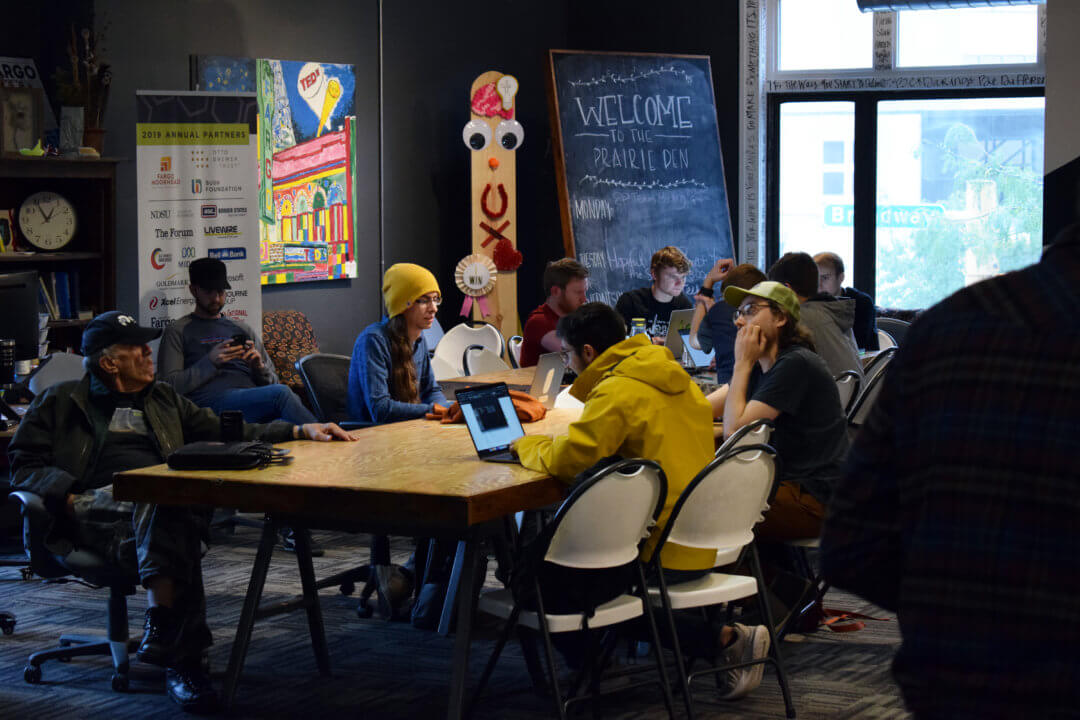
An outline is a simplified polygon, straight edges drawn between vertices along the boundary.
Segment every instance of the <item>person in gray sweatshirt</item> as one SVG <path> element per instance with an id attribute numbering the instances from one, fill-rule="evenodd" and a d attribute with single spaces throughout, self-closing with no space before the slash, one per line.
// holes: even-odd
<path id="1" fill-rule="evenodd" d="M 849 370 L 856 372 L 861 381 L 864 376 L 853 331 L 855 316 L 855 301 L 818 292 L 818 266 L 809 254 L 801 252 L 789 252 L 782 256 L 768 271 L 768 279 L 788 286 L 796 293 L 801 305 L 801 321 L 812 333 L 817 352 L 825 362 L 834 378 Z"/>

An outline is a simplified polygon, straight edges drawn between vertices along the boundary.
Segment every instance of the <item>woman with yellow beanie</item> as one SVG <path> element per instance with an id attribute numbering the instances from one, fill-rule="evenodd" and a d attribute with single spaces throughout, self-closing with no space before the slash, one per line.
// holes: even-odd
<path id="1" fill-rule="evenodd" d="M 350 419 L 381 424 L 424 417 L 438 404 L 444 407 L 448 404 L 434 376 L 430 363 L 428 349 L 422 331 L 431 327 L 442 298 L 437 281 L 432 272 L 414 263 L 397 263 L 388 268 L 384 275 L 382 292 L 388 316 L 364 329 L 356 340 L 351 359 L 347 404 Z M 388 619 L 397 618 L 407 610 L 407 598 L 411 593 L 411 578 L 397 578 L 402 573 L 390 564 L 389 537 L 376 535 L 372 540 L 371 561 L 377 583 L 380 616 Z M 367 615 L 366 601 L 362 600 L 358 612 Z"/>
<path id="2" fill-rule="evenodd" d="M 349 419 L 379 424 L 419 418 L 432 411 L 434 404 L 447 405 L 446 400 L 434 377 L 422 331 L 431 327 L 441 300 L 439 286 L 433 274 L 421 266 L 409 263 L 397 263 L 386 270 L 382 288 L 387 317 L 365 328 L 354 345 L 350 369 L 347 405 Z"/>

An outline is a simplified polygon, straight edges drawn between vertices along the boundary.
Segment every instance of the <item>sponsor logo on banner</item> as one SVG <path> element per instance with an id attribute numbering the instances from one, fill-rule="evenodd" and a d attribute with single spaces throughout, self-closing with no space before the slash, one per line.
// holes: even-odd
<path id="1" fill-rule="evenodd" d="M 166 220 L 172 217 L 172 209 L 160 209 L 158 210 L 150 210 L 150 218 L 154 220 Z"/>
<path id="2" fill-rule="evenodd" d="M 169 228 L 167 229 L 155 228 L 154 233 L 155 239 L 178 239 L 194 237 L 194 231 L 186 228 Z"/>
<path id="3" fill-rule="evenodd" d="M 239 227 L 236 225 L 208 225 L 204 227 L 204 235 L 208 237 L 230 237 L 240 235 Z"/>
<path id="4" fill-rule="evenodd" d="M 185 289 L 188 285 L 187 273 L 175 273 L 167 278 L 155 282 L 155 288 L 160 290 Z"/>
<path id="5" fill-rule="evenodd" d="M 150 327 L 157 329 L 164 329 L 175 321 L 175 318 L 161 317 L 155 317 L 150 317 Z"/>
<path id="6" fill-rule="evenodd" d="M 238 260 L 243 260 L 247 258 L 246 248 L 242 247 L 228 247 L 226 248 L 214 248 L 208 249 L 208 257 L 218 259 L 223 261 Z"/>
<path id="7" fill-rule="evenodd" d="M 227 275 L 227 279 L 230 283 L 240 283 L 245 281 L 245 273 L 241 272 L 234 275 Z"/>
<path id="8" fill-rule="evenodd" d="M 160 307 L 164 308 L 172 306 L 183 306 L 194 305 L 195 301 L 193 297 L 184 297 L 170 298 L 154 296 L 150 300 L 148 306 L 150 310 L 155 310 Z"/>
<path id="9" fill-rule="evenodd" d="M 172 255 L 163 251 L 161 248 L 156 248 L 151 252 L 150 261 L 152 267 L 157 270 L 161 270 L 165 268 L 168 263 L 172 261 Z"/>
<path id="10" fill-rule="evenodd" d="M 162 157 L 161 170 L 153 176 L 150 182 L 151 186 L 173 186 L 181 184 L 179 176 L 165 168 L 168 158 Z"/>
<path id="11" fill-rule="evenodd" d="M 192 179 L 191 184 L 191 190 L 193 194 L 201 194 L 203 191 L 203 184 L 201 179 Z"/>
<path id="12" fill-rule="evenodd" d="M 160 159 L 160 172 L 164 173 L 167 172 L 171 172 L 172 166 L 172 160 L 170 156 L 162 156 Z"/>
<path id="13" fill-rule="evenodd" d="M 186 208 L 169 208 L 167 209 L 154 209 L 149 211 L 149 217 L 153 220 L 168 220 L 174 217 L 181 218 L 193 217 L 193 210 Z"/>
<path id="14" fill-rule="evenodd" d="M 200 211 L 202 219 L 213 219 L 219 216 L 246 216 L 247 212 L 247 207 L 220 207 L 214 204 L 203 204 Z"/>

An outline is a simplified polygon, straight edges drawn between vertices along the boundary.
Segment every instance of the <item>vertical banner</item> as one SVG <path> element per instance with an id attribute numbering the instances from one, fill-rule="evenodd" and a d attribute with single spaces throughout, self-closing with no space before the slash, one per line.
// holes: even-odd
<path id="1" fill-rule="evenodd" d="M 261 295 L 258 235 L 259 181 L 257 158 L 257 103 L 254 94 L 229 95 L 205 92 L 137 92 L 136 158 L 137 170 L 139 323 L 160 329 L 194 309 L 194 300 L 188 288 L 188 267 L 195 258 L 214 257 L 225 261 L 230 288 L 223 314 L 261 331 Z"/>

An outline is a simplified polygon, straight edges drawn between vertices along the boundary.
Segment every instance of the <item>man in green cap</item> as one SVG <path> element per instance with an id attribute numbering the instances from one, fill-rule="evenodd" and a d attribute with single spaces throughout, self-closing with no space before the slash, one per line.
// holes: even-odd
<path id="1" fill-rule="evenodd" d="M 823 359 L 816 353 L 811 335 L 800 322 L 801 305 L 794 291 L 779 282 L 763 281 L 748 290 L 730 286 L 724 290 L 724 301 L 736 308 L 733 319 L 738 330 L 735 343 L 735 363 L 731 382 L 709 395 L 715 417 L 723 417 L 725 438 L 747 424 L 764 419 L 775 425 L 770 442 L 780 455 L 780 486 L 763 521 L 755 530 L 758 537 L 775 540 L 818 537 L 826 508 L 848 450 L 847 426 L 835 383 Z"/>

